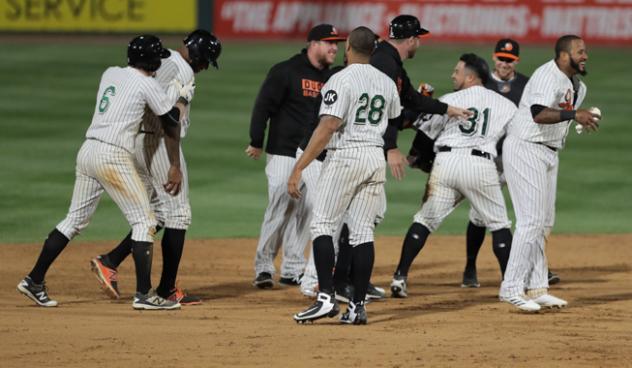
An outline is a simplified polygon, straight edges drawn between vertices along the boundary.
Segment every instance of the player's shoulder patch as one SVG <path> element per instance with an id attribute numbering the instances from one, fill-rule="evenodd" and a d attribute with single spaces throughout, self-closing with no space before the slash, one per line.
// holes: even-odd
<path id="1" fill-rule="evenodd" d="M 328 90 L 323 97 L 323 101 L 325 104 L 326 105 L 331 105 L 337 101 L 338 97 L 338 95 L 336 91 L 332 89 L 333 90 Z"/>

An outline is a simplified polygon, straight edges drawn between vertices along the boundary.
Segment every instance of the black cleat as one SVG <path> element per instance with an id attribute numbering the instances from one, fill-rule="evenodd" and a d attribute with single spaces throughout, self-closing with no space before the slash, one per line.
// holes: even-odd
<path id="1" fill-rule="evenodd" d="M 343 303 L 349 303 L 349 301 L 353 299 L 354 290 L 354 286 L 347 282 L 343 282 L 334 286 L 335 294 L 335 299 L 340 302 Z"/>
<path id="2" fill-rule="evenodd" d="M 37 284 L 27 275 L 17 286 L 17 290 L 40 306 L 45 307 L 55 307 L 58 305 L 57 301 L 50 299 L 47 293 L 47 289 L 44 282 L 41 284 Z"/>
<path id="3" fill-rule="evenodd" d="M 367 324 L 368 320 L 365 307 L 363 302 L 356 304 L 354 302 L 350 302 L 348 306 L 347 310 L 341 317 L 339 322 L 347 324 L 363 325 Z"/>
<path id="4" fill-rule="evenodd" d="M 463 277 L 461 287 L 464 288 L 479 288 L 480 284 L 477 279 L 477 274 L 476 270 L 465 270 L 463 274 Z"/>
<path id="5" fill-rule="evenodd" d="M 279 282 L 281 284 L 287 286 L 299 286 L 301 283 L 301 279 L 302 281 L 303 274 L 300 274 L 300 275 L 292 277 L 280 277 Z"/>
<path id="6" fill-rule="evenodd" d="M 270 273 L 264 272 L 260 272 L 254 280 L 253 282 L 253 286 L 255 286 L 261 289 L 271 288 L 274 286 L 274 282 Z"/>
<path id="7" fill-rule="evenodd" d="M 554 285 L 560 282 L 561 280 L 559 276 L 555 273 L 549 270 L 548 273 L 548 281 L 549 285 Z"/>

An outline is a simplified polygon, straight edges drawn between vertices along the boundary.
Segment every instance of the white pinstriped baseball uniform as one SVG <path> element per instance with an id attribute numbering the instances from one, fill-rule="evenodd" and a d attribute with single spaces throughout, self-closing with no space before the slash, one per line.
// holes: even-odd
<path id="1" fill-rule="evenodd" d="M 421 130 L 431 138 L 436 139 L 435 146 L 436 157 L 430 174 L 427 190 L 422 207 L 414 216 L 414 221 L 423 225 L 431 232 L 435 231 L 446 217 L 453 211 L 464 198 L 468 199 L 473 207 L 481 217 L 485 226 L 494 231 L 511 227 L 505 204 L 494 159 L 496 155 L 496 143 L 505 133 L 505 128 L 516 111 L 515 105 L 509 100 L 495 92 L 478 85 L 442 96 L 440 100 L 450 105 L 466 108 L 475 114 L 467 121 L 451 118 L 446 115 L 432 115 L 428 121 L 421 124 Z"/>
<path id="2" fill-rule="evenodd" d="M 376 215 L 380 205 L 384 189 L 386 163 L 384 157 L 382 136 L 386 129 L 389 120 L 398 117 L 402 111 L 396 86 L 388 76 L 369 64 L 352 64 L 331 77 L 321 90 L 323 98 L 319 115 L 331 115 L 341 119 L 344 123 L 334 134 L 327 146 L 328 151 L 319 179 L 311 229 L 313 239 L 324 235 L 333 236 L 345 216 L 350 232 L 349 243 L 353 246 L 373 241 Z"/>
<path id="3" fill-rule="evenodd" d="M 508 135 L 503 146 L 503 164 L 509 190 L 515 211 L 516 225 L 509 261 L 499 295 L 504 298 L 524 294 L 525 290 L 548 288 L 548 265 L 545 254 L 545 240 L 554 224 L 557 177 L 559 161 L 558 152 L 564 145 L 571 121 L 565 121 L 555 124 L 538 124 L 534 122 L 530 109 L 532 105 L 540 105 L 556 109 L 577 109 L 584 100 L 586 93 L 586 85 L 574 76 L 574 82 L 560 70 L 553 59 L 538 68 L 534 73 L 525 88 L 518 110 L 508 129 Z"/>
<path id="4" fill-rule="evenodd" d="M 164 190 L 163 186 L 168 180 L 168 171 L 170 167 L 170 163 L 164 140 L 164 132 L 159 118 L 149 111 L 143 117 L 141 132 L 136 139 L 136 160 L 139 167 L 139 172 L 147 188 L 150 198 L 152 207 L 159 225 L 168 228 L 186 230 L 191 222 L 191 211 L 189 197 L 188 171 L 182 148 L 180 148 L 180 168 L 182 175 L 181 191 L 175 196 L 171 195 Z M 160 67 L 156 72 L 155 79 L 166 93 L 171 104 L 175 105 L 179 96 L 179 91 L 175 84 L 174 80 L 184 86 L 195 81 L 193 69 L 177 50 L 169 50 L 171 54 L 168 58 L 163 59 Z M 181 138 L 185 137 L 189 124 L 188 118 L 191 105 L 187 105 L 187 119 L 182 119 Z"/>
<path id="5" fill-rule="evenodd" d="M 153 242 L 156 220 L 150 208 L 149 198 L 134 162 L 135 141 L 146 106 L 157 115 L 164 115 L 173 107 L 168 98 L 154 78 L 145 75 L 140 71 L 131 67 L 110 67 L 103 73 L 96 98 L 96 104 L 92 122 L 86 134 L 86 139 L 77 156 L 76 179 L 71 204 L 66 217 L 56 228 L 70 240 L 87 226 L 104 190 L 108 193 L 121 210 L 132 228 L 132 237 L 133 241 Z"/>

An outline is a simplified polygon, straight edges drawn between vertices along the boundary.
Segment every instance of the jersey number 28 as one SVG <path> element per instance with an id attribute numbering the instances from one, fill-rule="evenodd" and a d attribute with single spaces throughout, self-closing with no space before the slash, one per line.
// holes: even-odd
<path id="1" fill-rule="evenodd" d="M 360 97 L 358 101 L 360 103 L 360 107 L 356 111 L 354 124 L 361 125 L 365 125 L 367 120 L 368 120 L 371 125 L 375 125 L 379 124 L 382 119 L 383 113 L 384 113 L 385 101 L 384 97 L 380 95 L 376 95 L 370 99 L 368 93 L 363 93 Z"/>
<path id="2" fill-rule="evenodd" d="M 480 135 L 484 136 L 487 134 L 489 118 L 491 113 L 490 108 L 485 108 L 480 114 L 477 108 L 472 107 L 467 109 L 474 114 L 466 121 L 459 124 L 459 129 L 464 135 L 471 136 L 476 133 L 478 124 L 482 122 L 481 130 Z"/>

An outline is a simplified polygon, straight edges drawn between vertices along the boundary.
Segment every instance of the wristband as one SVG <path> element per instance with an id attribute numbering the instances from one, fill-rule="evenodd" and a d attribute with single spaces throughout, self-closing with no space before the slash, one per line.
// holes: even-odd
<path id="1" fill-rule="evenodd" d="M 565 121 L 574 119 L 576 115 L 576 110 L 562 110 L 560 113 L 560 115 L 561 121 Z"/>

